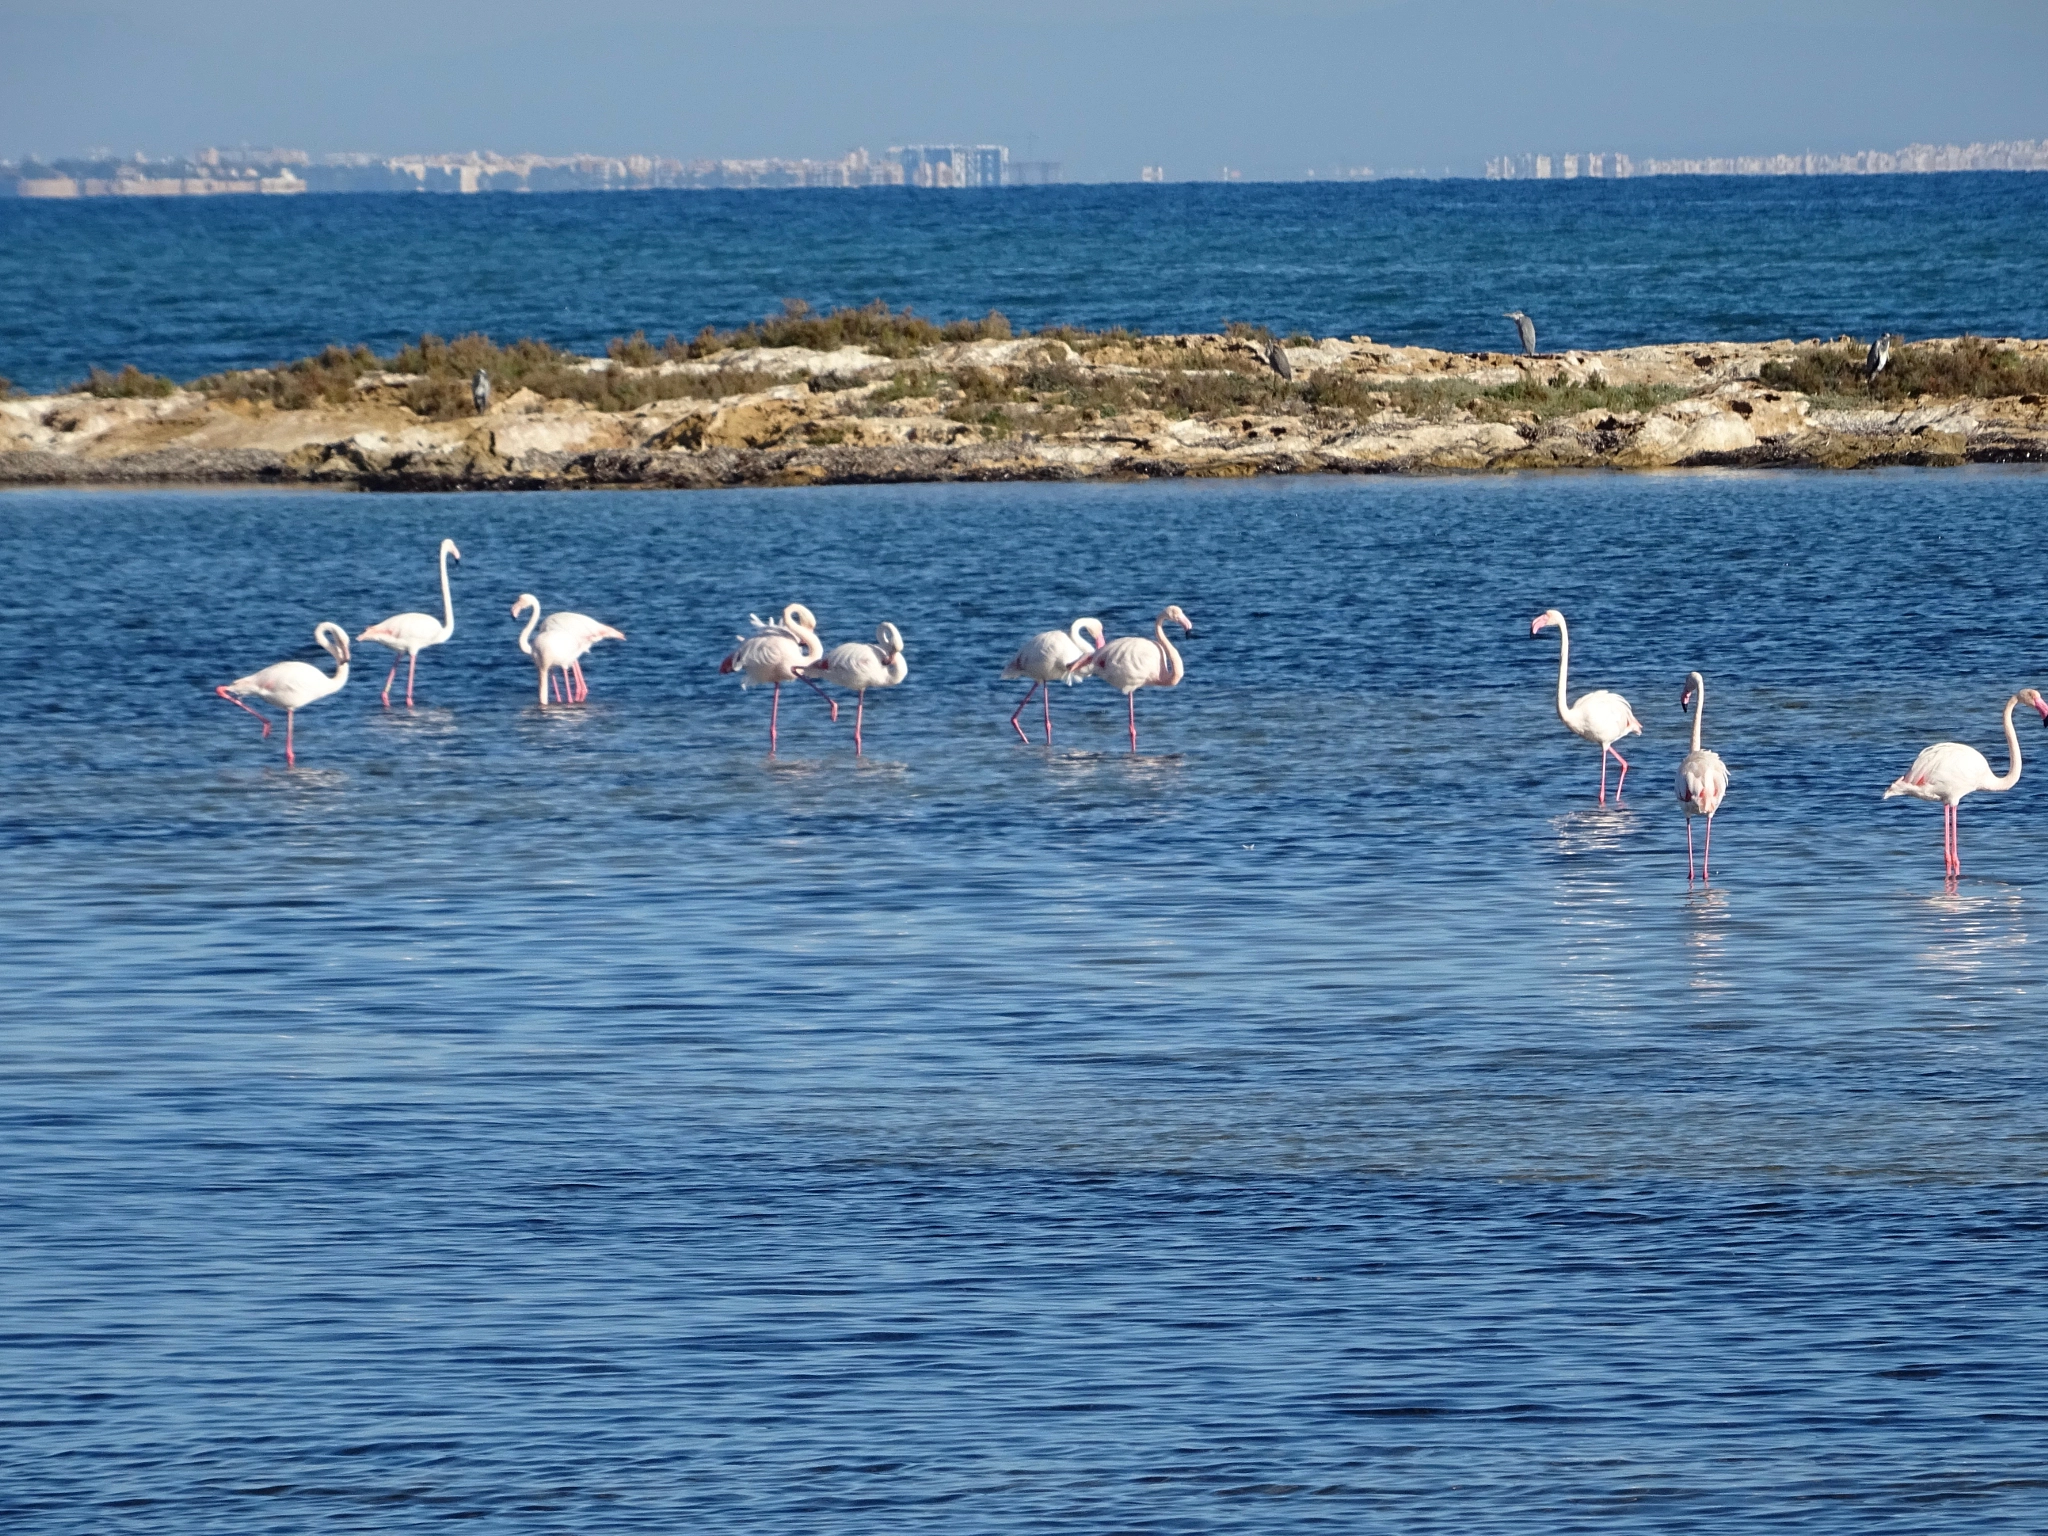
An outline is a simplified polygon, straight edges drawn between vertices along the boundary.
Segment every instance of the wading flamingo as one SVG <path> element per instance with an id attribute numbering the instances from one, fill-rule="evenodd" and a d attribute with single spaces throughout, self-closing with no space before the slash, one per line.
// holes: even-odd
<path id="1" fill-rule="evenodd" d="M 1531 623 L 1532 636 L 1553 625 L 1560 631 L 1560 658 L 1556 702 L 1557 715 L 1569 729 L 1582 738 L 1597 743 L 1602 749 L 1599 803 L 1605 804 L 1606 758 L 1611 753 L 1622 769 L 1617 781 L 1616 796 L 1619 802 L 1629 765 L 1613 745 L 1615 741 L 1629 734 L 1639 734 L 1642 729 L 1626 700 L 1616 693 L 1600 690 L 1584 694 L 1575 705 L 1567 705 L 1567 678 L 1569 655 L 1569 632 L 1562 613 L 1552 608 L 1537 616 Z"/>
<path id="2" fill-rule="evenodd" d="M 454 541 L 443 538 L 439 550 L 440 581 L 444 602 L 444 618 L 439 621 L 424 613 L 401 613 L 370 627 L 357 637 L 358 642 L 372 642 L 384 645 L 397 653 L 381 695 L 384 706 L 389 708 L 389 695 L 400 656 L 408 660 L 407 706 L 413 706 L 413 685 L 418 651 L 447 641 L 455 631 L 448 566 L 450 556 L 459 562 L 461 557 Z"/>
<path id="3" fill-rule="evenodd" d="M 838 706 L 801 672 L 802 668 L 823 658 L 824 649 L 816 631 L 816 619 L 803 604 L 788 604 L 780 620 L 765 623 L 755 616 L 748 616 L 756 631 L 752 636 L 740 636 L 736 649 L 720 661 L 720 674 L 740 673 L 743 688 L 756 684 L 772 684 L 770 744 L 772 757 L 778 748 L 779 690 L 785 682 L 804 681 L 825 699 L 836 723 Z"/>
<path id="4" fill-rule="evenodd" d="M 1003 681 L 1022 677 L 1034 680 L 1009 722 L 1028 746 L 1028 737 L 1018 720 L 1035 691 L 1043 690 L 1045 744 L 1052 744 L 1049 683 L 1056 680 L 1072 685 L 1082 664 L 1104 645 L 1104 628 L 1099 618 L 1077 618 L 1067 631 L 1051 630 L 1034 635 L 1023 644 L 1001 673 Z M 1092 635 L 1092 643 L 1083 644 L 1084 635 Z"/>
<path id="5" fill-rule="evenodd" d="M 1697 814 L 1706 816 L 1705 848 L 1700 865 L 1700 879 L 1710 880 L 1711 834 L 1713 819 L 1728 790 L 1729 772 L 1718 754 L 1701 746 L 1704 704 L 1704 681 L 1701 673 L 1691 672 L 1680 699 L 1682 713 L 1690 706 L 1693 715 L 1691 748 L 1676 772 L 1676 795 L 1685 812 L 1688 847 L 1688 884 L 1693 880 L 1692 818 Z"/>
<path id="6" fill-rule="evenodd" d="M 1905 795 L 1939 803 L 1944 807 L 1944 849 L 1946 873 L 1952 877 L 1960 874 L 1958 826 L 1958 805 L 1965 796 L 1980 790 L 2001 792 L 2012 789 L 2020 780 L 2022 765 L 2021 750 L 2013 722 L 2014 707 L 2023 702 L 2036 708 L 2048 725 L 2048 703 L 2031 687 L 2013 695 L 2005 703 L 2002 720 L 2009 751 L 2009 771 L 2003 776 L 1993 776 L 1987 759 L 1974 747 L 1958 742 L 1942 742 L 1927 747 L 1916 758 L 1907 773 L 1892 783 L 1881 798 Z"/>
<path id="7" fill-rule="evenodd" d="M 559 686 L 562 702 L 583 702 L 589 694 L 581 674 L 580 656 L 602 639 L 624 639 L 622 632 L 579 613 L 556 613 L 541 621 L 539 599 L 529 593 L 520 595 L 512 606 L 510 616 L 517 618 L 530 607 L 534 613 L 518 638 L 521 651 L 534 658 L 540 674 L 540 703 L 544 709 L 549 703 L 549 679 L 551 671 L 560 670 Z"/>
<path id="8" fill-rule="evenodd" d="M 321 622 L 314 631 L 315 640 L 338 664 L 331 676 L 304 662 L 289 659 L 215 689 L 218 695 L 262 720 L 264 738 L 270 734 L 271 723 L 244 701 L 246 695 L 287 711 L 287 765 L 295 765 L 293 726 L 296 709 L 337 692 L 348 682 L 350 653 L 348 634 L 335 622 Z"/>
<path id="9" fill-rule="evenodd" d="M 1155 618 L 1155 638 L 1121 637 L 1098 648 L 1072 668 L 1075 675 L 1095 670 L 1114 688 L 1126 695 L 1129 720 L 1129 735 L 1132 754 L 1137 752 L 1137 730 L 1135 722 L 1135 692 L 1143 686 L 1176 687 L 1185 676 L 1182 658 L 1166 636 L 1165 627 L 1169 622 L 1180 626 L 1186 634 L 1192 635 L 1192 623 L 1177 605 L 1170 605 Z"/>
<path id="10" fill-rule="evenodd" d="M 877 625 L 875 643 L 851 642 L 832 648 L 822 659 L 800 668 L 799 675 L 805 682 L 821 679 L 857 693 L 855 729 L 856 756 L 862 755 L 862 728 L 866 690 L 900 685 L 908 674 L 901 633 L 893 623 L 883 622 Z"/>

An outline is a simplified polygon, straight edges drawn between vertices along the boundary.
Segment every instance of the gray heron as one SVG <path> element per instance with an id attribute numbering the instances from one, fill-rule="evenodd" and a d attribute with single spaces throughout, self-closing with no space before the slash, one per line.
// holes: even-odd
<path id="1" fill-rule="evenodd" d="M 1503 318 L 1509 318 L 1515 322 L 1522 343 L 1524 354 L 1532 357 L 1537 355 L 1535 323 L 1521 311 L 1504 312 Z"/>
<path id="2" fill-rule="evenodd" d="M 1293 367 L 1284 346 L 1277 339 L 1268 343 L 1265 354 L 1269 365 L 1278 376 L 1284 380 L 1292 380 L 1295 376 Z"/>
<path id="3" fill-rule="evenodd" d="M 1869 347 L 1864 364 L 1864 378 L 1868 387 L 1887 365 L 1891 356 L 1892 343 L 1898 338 L 1888 333 L 1881 333 Z"/>
<path id="4" fill-rule="evenodd" d="M 487 413 L 491 402 L 491 385 L 487 372 L 480 368 L 475 373 L 471 381 L 472 398 L 476 414 L 480 416 Z"/>

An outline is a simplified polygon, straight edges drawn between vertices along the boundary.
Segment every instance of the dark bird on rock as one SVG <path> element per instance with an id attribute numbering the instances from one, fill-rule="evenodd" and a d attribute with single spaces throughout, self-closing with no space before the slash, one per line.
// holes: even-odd
<path id="1" fill-rule="evenodd" d="M 1287 355 L 1286 349 L 1278 340 L 1269 343 L 1266 349 L 1266 359 L 1276 374 L 1283 379 L 1290 380 L 1295 376 L 1293 367 Z"/>
<path id="2" fill-rule="evenodd" d="M 1864 377 L 1867 385 L 1873 382 L 1888 364 L 1893 342 L 1898 338 L 1888 333 L 1881 333 L 1868 349 L 1864 366 Z"/>
<path id="3" fill-rule="evenodd" d="M 486 414 L 490 406 L 492 391 L 487 371 L 480 369 L 475 373 L 471 382 L 472 397 L 476 414 L 481 415 Z"/>
<path id="4" fill-rule="evenodd" d="M 1535 323 L 1525 314 L 1519 311 L 1504 312 L 1503 317 L 1515 321 L 1525 355 L 1537 356 Z"/>

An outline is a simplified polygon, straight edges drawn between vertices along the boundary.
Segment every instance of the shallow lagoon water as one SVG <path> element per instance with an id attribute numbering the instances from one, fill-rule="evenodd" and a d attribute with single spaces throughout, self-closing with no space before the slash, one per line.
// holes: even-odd
<path id="1" fill-rule="evenodd" d="M 2041 874 L 2048 865 L 2048 772 L 1963 807 L 1964 880 L 1944 890 L 1936 809 L 1877 797 L 1927 741 L 1972 740 L 2002 768 L 1998 707 L 2048 674 L 2042 477 L 2022 470 L 433 497 L 32 493 L 0 497 L 0 651 L 8 676 L 0 1089 L 0 1515 L 36 1531 L 416 1529 L 462 1515 L 502 1530 L 1048 1531 L 2033 1530 L 2048 1507 Z M 379 709 L 382 652 L 301 719 L 297 770 L 210 686 L 435 597 L 432 548 L 458 540 L 456 638 L 421 659 L 418 709 Z M 1054 750 L 1017 744 L 1000 662 L 1026 633 L 1093 611 L 1127 634 L 1172 600 L 1196 621 L 1181 689 L 1140 696 L 1141 756 L 1123 752 L 1121 700 L 1097 683 L 1059 691 Z M 714 671 L 744 617 L 796 598 L 819 612 L 828 643 L 902 626 L 911 680 L 870 708 L 867 761 L 804 689 L 784 697 L 782 756 L 765 758 L 767 698 Z M 1553 603 L 1573 621 L 1573 689 L 1620 689 L 1645 723 L 1621 806 L 1594 804 L 1597 757 L 1551 714 L 1557 644 L 1527 623 Z M 1677 692 L 1691 667 L 1708 675 L 1707 734 L 1734 771 L 1710 889 L 1688 888 L 1670 776 L 1686 740 Z M 506 607 L 525 589 L 626 630 L 589 658 L 590 705 L 542 713 Z"/>

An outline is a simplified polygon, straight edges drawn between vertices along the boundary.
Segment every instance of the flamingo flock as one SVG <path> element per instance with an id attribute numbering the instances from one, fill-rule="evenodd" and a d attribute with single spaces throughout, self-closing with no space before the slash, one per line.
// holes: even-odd
<path id="1" fill-rule="evenodd" d="M 876 623 L 873 639 L 825 647 L 813 610 L 793 601 L 768 621 L 750 614 L 750 629 L 718 663 L 718 673 L 770 689 L 769 756 L 779 751 L 781 690 L 800 682 L 818 695 L 836 724 L 840 708 L 822 684 L 854 695 L 853 755 L 864 757 L 867 695 L 903 685 L 910 671 L 902 631 L 890 620 Z M 1143 688 L 1174 689 L 1186 678 L 1186 665 L 1167 628 L 1192 636 L 1195 626 L 1179 604 L 1158 611 L 1150 634 L 1109 638 L 1102 620 L 1087 615 L 1029 636 L 1001 669 L 1000 679 L 1030 681 L 1008 722 L 1022 744 L 1032 744 L 1021 717 L 1035 696 L 1041 699 L 1042 745 L 1053 744 L 1051 689 L 1099 678 L 1126 697 L 1128 751 L 1139 752 L 1136 696 Z M 2019 783 L 2023 758 L 2013 719 L 2018 705 L 2029 705 L 2048 723 L 2048 698 L 2028 687 L 2006 699 L 2001 721 L 2008 749 L 2007 772 L 1997 775 L 1977 748 L 1950 740 L 1927 747 L 1881 796 L 1925 799 L 1943 807 L 1945 873 L 1951 881 L 1961 873 L 1957 816 L 1961 801 L 1975 791 L 2007 792 Z M 527 617 L 516 644 L 535 667 L 539 708 L 584 704 L 590 692 L 581 661 L 601 641 L 625 641 L 625 633 L 586 614 L 559 610 L 545 615 L 537 595 L 524 591 L 510 607 L 511 618 Z M 251 701 L 285 711 L 287 767 L 296 766 L 296 711 L 340 692 L 350 679 L 350 637 L 340 624 L 325 620 L 315 627 L 314 642 L 335 661 L 331 673 L 300 660 L 281 661 L 214 689 L 218 696 L 260 719 L 266 739 L 272 724 Z M 1688 884 L 1711 881 L 1712 827 L 1730 789 L 1728 764 L 1703 742 L 1706 683 L 1701 671 L 1688 673 L 1678 699 L 1681 714 L 1690 716 L 1690 747 L 1675 771 L 1675 797 L 1685 818 Z M 1626 698 L 1605 688 L 1570 697 L 1571 632 L 1562 611 L 1549 607 L 1530 622 L 1531 637 L 1556 629 L 1559 643 L 1554 712 L 1569 732 L 1601 748 L 1597 803 L 1606 806 L 1608 758 L 1617 764 L 1614 799 L 1621 802 L 1630 765 L 1616 744 L 1644 729 Z M 403 612 L 365 629 L 355 640 L 383 645 L 395 653 L 379 699 L 388 710 L 400 658 L 407 662 L 406 706 L 414 707 L 418 654 L 453 638 L 455 619 L 449 563 L 462 557 L 453 539 L 441 539 L 437 552 L 442 615 Z M 1705 818 L 1704 842 L 1695 861 L 1693 818 Z"/>

